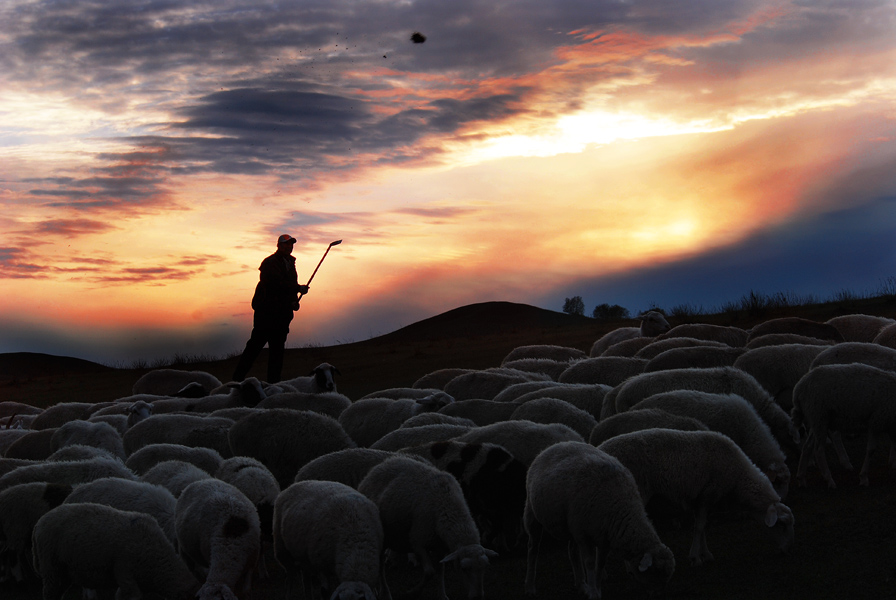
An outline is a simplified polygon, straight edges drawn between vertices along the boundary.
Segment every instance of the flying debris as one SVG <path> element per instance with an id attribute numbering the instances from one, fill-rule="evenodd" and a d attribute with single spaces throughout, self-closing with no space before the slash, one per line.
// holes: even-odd
<path id="1" fill-rule="evenodd" d="M 411 35 L 410 39 L 413 43 L 418 44 L 426 42 L 426 36 L 419 32 L 415 32 Z"/>

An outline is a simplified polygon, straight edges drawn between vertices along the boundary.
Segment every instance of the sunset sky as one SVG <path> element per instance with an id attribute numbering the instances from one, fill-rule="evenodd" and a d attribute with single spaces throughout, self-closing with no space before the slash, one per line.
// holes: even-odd
<path id="1" fill-rule="evenodd" d="M 896 273 L 896 3 L 892 0 L 769 1 L 546 0 L 187 2 L 176 0 L 3 0 L 0 14 L 0 352 L 43 352 L 117 364 L 182 354 L 226 355 L 241 351 L 251 327 L 250 301 L 262 259 L 273 251 L 279 233 L 293 234 L 300 282 L 305 282 L 331 241 L 345 240 L 328 254 L 291 328 L 290 347 L 361 341 L 463 305 L 497 299 L 560 311 L 565 297 L 582 295 L 588 315 L 599 303 L 620 304 L 631 311 L 688 304 L 710 310 L 752 291 L 826 297 L 843 290 L 870 292 Z M 410 41 L 414 31 L 427 36 L 424 44 Z"/>

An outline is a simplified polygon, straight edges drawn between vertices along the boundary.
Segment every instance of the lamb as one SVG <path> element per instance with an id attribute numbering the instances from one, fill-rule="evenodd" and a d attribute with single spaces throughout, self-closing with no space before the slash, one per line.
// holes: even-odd
<path id="1" fill-rule="evenodd" d="M 525 583 L 525 592 L 529 595 L 536 595 L 535 581 L 538 551 L 544 531 L 556 539 L 569 541 L 569 551 L 576 586 L 591 600 L 601 598 L 601 582 L 611 550 L 619 552 L 626 561 L 637 563 L 638 577 L 653 588 L 658 588 L 670 581 L 675 565 L 674 555 L 661 541 L 647 515 L 632 474 L 615 458 L 602 450 L 581 442 L 562 442 L 545 449 L 532 463 L 527 474 L 524 526 L 529 537 Z"/>
<path id="2" fill-rule="evenodd" d="M 497 367 L 489 369 L 473 371 L 459 375 L 444 385 L 444 391 L 458 401 L 472 399 L 492 399 L 503 390 L 511 385 L 528 381 L 549 381 L 550 379 L 547 375 Z"/>
<path id="3" fill-rule="evenodd" d="M 270 470 L 259 461 L 253 458 L 240 456 L 236 456 L 223 461 L 214 475 L 218 479 L 232 485 L 238 489 L 252 502 L 258 513 L 262 532 L 270 535 L 273 519 L 274 504 L 281 490 L 280 486 L 273 474 Z"/>
<path id="4" fill-rule="evenodd" d="M 754 326 L 749 333 L 748 342 L 763 335 L 779 333 L 789 333 L 831 341 L 837 343 L 845 341 L 843 337 L 834 325 L 814 321 L 800 317 L 781 317 L 767 320 Z"/>
<path id="5" fill-rule="evenodd" d="M 0 576 L 0 581 L 7 581 L 11 578 L 22 581 L 32 575 L 31 555 L 32 551 L 32 533 L 35 525 L 42 516 L 63 502 L 72 491 L 72 485 L 36 481 L 12 486 L 0 492 L 0 546 L 9 557 L 9 563 L 3 565 L 4 569 Z"/>
<path id="6" fill-rule="evenodd" d="M 643 371 L 648 361 L 644 359 L 629 357 L 619 357 L 599 356 L 581 360 L 571 364 L 565 369 L 557 379 L 560 383 L 575 384 L 601 384 L 613 387 L 632 376 L 639 374 Z"/>
<path id="7" fill-rule="evenodd" d="M 376 600 L 382 589 L 386 598 L 390 597 L 384 574 L 383 555 L 384 534 L 378 507 L 368 498 L 353 488 L 337 482 L 312 480 L 294 483 L 283 491 L 276 500 L 273 525 L 274 551 L 277 560 L 290 574 L 296 568 L 307 576 L 306 582 L 317 588 L 311 592 L 325 590 L 325 596 L 333 599 L 350 598 L 361 600 Z"/>
<path id="8" fill-rule="evenodd" d="M 491 557 L 498 554 L 481 546 L 480 537 L 458 482 L 452 475 L 420 461 L 405 456 L 394 456 L 373 467 L 358 487 L 358 491 L 372 500 L 378 507 L 385 537 L 385 546 L 393 550 L 414 552 L 423 567 L 424 577 L 413 591 L 418 592 L 435 571 L 430 553 L 447 549 L 448 554 L 440 559 L 441 565 L 439 599 L 446 600 L 444 572 L 446 563 L 455 562 L 461 570 L 468 598 L 483 598 L 483 575 Z"/>
<path id="9" fill-rule="evenodd" d="M 212 448 L 225 458 L 233 455 L 227 440 L 227 434 L 234 422 L 230 419 L 181 414 L 154 414 L 131 427 L 123 437 L 125 452 L 129 456 L 144 446 L 151 444 L 168 443 L 197 447 Z"/>
<path id="10" fill-rule="evenodd" d="M 523 358 L 503 363 L 502 367 L 536 374 L 545 375 L 551 380 L 556 381 L 559 377 L 569 366 L 569 362 L 563 361 L 559 361 L 543 358 Z"/>
<path id="11" fill-rule="evenodd" d="M 335 376 L 340 373 L 336 367 L 328 363 L 324 362 L 315 367 L 311 372 L 309 376 L 298 377 L 281 381 L 280 384 L 289 386 L 300 392 L 318 393 L 325 392 L 337 392 L 337 387 L 335 381 Z"/>
<path id="12" fill-rule="evenodd" d="M 809 433 L 801 454 L 797 473 L 798 483 L 805 485 L 810 456 L 814 456 L 816 464 L 830 489 L 836 487 L 827 463 L 824 446 L 830 432 L 848 433 L 867 432 L 866 454 L 860 473 L 860 485 L 869 486 L 868 474 L 871 456 L 882 438 L 889 434 L 891 440 L 896 439 L 896 404 L 892 401 L 896 394 L 896 373 L 860 363 L 824 365 L 811 369 L 794 387 L 792 415 L 795 423 L 804 423 Z M 843 467 L 851 469 L 848 457 L 837 437 L 832 436 Z"/>
<path id="13" fill-rule="evenodd" d="M 447 424 L 435 424 L 409 428 L 399 428 L 387 434 L 372 444 L 370 448 L 378 450 L 394 451 L 435 441 L 443 441 L 456 438 L 471 430 L 470 426 Z"/>
<path id="14" fill-rule="evenodd" d="M 731 348 L 726 344 L 720 342 L 695 338 L 685 337 L 674 337 L 655 341 L 645 346 L 636 352 L 634 357 L 649 360 L 668 350 L 678 348 L 706 347 L 727 348 Z"/>
<path id="15" fill-rule="evenodd" d="M 625 411 L 636 403 L 653 394 L 678 389 L 689 389 L 717 393 L 733 393 L 739 395 L 752 404 L 782 446 L 799 443 L 799 433 L 788 414 L 775 403 L 773 399 L 752 376 L 734 367 L 718 367 L 706 369 L 679 369 L 642 374 L 626 381 L 612 390 L 606 395 L 601 418 Z"/>
<path id="16" fill-rule="evenodd" d="M 206 394 L 221 386 L 222 382 L 216 377 L 204 371 L 191 371 L 165 368 L 167 369 L 156 369 L 148 372 L 139 378 L 133 385 L 132 394 L 151 394 L 165 396 L 172 396 L 190 384 L 195 382 L 201 385 Z"/>
<path id="17" fill-rule="evenodd" d="M 653 338 L 669 330 L 670 326 L 663 314 L 657 311 L 650 311 L 640 316 L 640 327 L 625 327 L 617 328 L 605 334 L 592 345 L 589 355 L 593 357 L 599 356 L 611 346 L 623 341 L 635 338 Z"/>
<path id="18" fill-rule="evenodd" d="M 749 332 L 738 327 L 716 325 L 705 323 L 694 323 L 677 325 L 666 332 L 657 336 L 657 340 L 660 340 L 677 337 L 686 337 L 721 342 L 731 347 L 742 347 L 746 345 L 749 336 Z"/>
<path id="19" fill-rule="evenodd" d="M 648 361 L 644 368 L 644 372 L 650 372 L 673 369 L 688 368 L 708 368 L 724 366 L 732 366 L 739 357 L 747 351 L 744 347 L 737 347 L 693 346 L 695 347 L 687 347 L 673 348 L 660 353 Z"/>
<path id="20" fill-rule="evenodd" d="M 339 422 L 329 417 L 308 411 L 296 411 L 288 409 L 270 409 L 263 412 L 245 417 L 233 425 L 229 432 L 229 442 L 235 456 L 249 456 L 258 460 L 272 472 L 282 490 L 292 483 L 299 469 L 311 460 L 327 453 L 356 446 Z"/>
<path id="21" fill-rule="evenodd" d="M 142 475 L 158 463 L 168 460 L 178 460 L 191 463 L 210 474 L 215 474 L 224 459 L 218 452 L 210 448 L 192 447 L 176 444 L 161 443 L 163 444 L 151 444 L 144 446 L 129 456 L 124 464 L 137 475 Z"/>
<path id="22" fill-rule="evenodd" d="M 613 388 L 603 384 L 564 384 L 553 387 L 533 391 L 519 397 L 516 402 L 522 404 L 535 399 L 549 397 L 563 400 L 576 407 L 592 415 L 595 419 L 599 420 L 602 406 L 605 396 Z"/>
<path id="23" fill-rule="evenodd" d="M 258 403 L 256 407 L 260 409 L 281 408 L 287 408 L 295 410 L 308 410 L 337 419 L 342 412 L 352 404 L 351 400 L 346 396 L 337 392 L 320 392 L 316 393 L 302 392 L 285 392 L 269 396 Z"/>
<path id="24" fill-rule="evenodd" d="M 442 368 L 422 376 L 413 383 L 411 387 L 418 388 L 433 388 L 443 390 L 445 385 L 457 376 L 466 373 L 472 372 L 474 369 L 462 368 Z"/>
<path id="25" fill-rule="evenodd" d="M 436 411 L 454 401 L 453 397 L 443 392 L 438 392 L 423 398 L 395 400 L 387 398 L 367 398 L 358 400 L 343 411 L 338 420 L 340 424 L 349 436 L 358 446 L 368 447 L 387 434 L 399 428 L 404 421 L 411 417 L 424 412 Z"/>
<path id="26" fill-rule="evenodd" d="M 231 484 L 215 479 L 203 479 L 195 482 L 186 487 L 178 498 L 176 506 L 176 531 L 178 552 L 190 569 L 205 580 L 199 594 L 222 590 L 246 592 L 250 589 L 252 574 L 258 563 L 261 547 L 260 521 L 254 505 L 241 491 Z M 224 591 L 225 596 L 231 595 Z"/>
<path id="27" fill-rule="evenodd" d="M 834 326 L 840 333 L 846 342 L 872 342 L 884 327 L 894 324 L 896 321 L 890 318 L 861 314 L 851 314 L 834 317 L 824 323 Z"/>
<path id="28" fill-rule="evenodd" d="M 94 423 L 87 421 L 76 420 L 67 423 L 57 428 L 51 439 L 51 445 L 54 451 L 69 445 L 83 445 L 96 447 L 105 450 L 111 454 L 125 460 L 125 453 L 122 438 L 116 429 L 107 423 Z"/>
<path id="29" fill-rule="evenodd" d="M 320 456 L 304 465 L 296 474 L 295 482 L 310 480 L 322 480 L 339 482 L 355 489 L 372 468 L 395 454 L 389 451 L 366 448 L 348 448 Z"/>
<path id="30" fill-rule="evenodd" d="M 522 420 L 509 420 L 475 428 L 455 439 L 460 442 L 477 443 L 491 443 L 499 445 L 505 448 L 517 459 L 528 467 L 539 453 L 546 448 L 561 441 L 584 441 L 583 437 L 574 430 L 567 426 L 559 423 L 545 424 Z"/>
<path id="31" fill-rule="evenodd" d="M 732 440 L 723 434 L 712 431 L 679 431 L 658 428 L 624 434 L 608 439 L 598 448 L 615 457 L 633 474 L 645 507 L 656 495 L 684 508 L 694 516 L 694 535 L 688 557 L 693 565 L 700 565 L 714 559 L 706 543 L 705 532 L 708 514 L 715 505 L 724 499 L 727 504 L 732 501 L 766 526 L 779 550 L 785 553 L 793 543 L 794 519 L 791 509 L 783 503 L 767 478 Z"/>
<path id="32" fill-rule="evenodd" d="M 75 503 L 58 506 L 42 516 L 35 526 L 33 536 L 33 563 L 43 582 L 43 599 L 60 600 L 70 584 L 90 589 L 119 588 L 118 598 L 140 598 L 148 592 L 176 600 L 191 600 L 201 585 L 178 556 L 155 519 L 143 513 L 124 511 L 93 503 Z"/>
<path id="33" fill-rule="evenodd" d="M 539 359 L 546 359 L 568 363 L 586 358 L 587 354 L 583 351 L 577 348 L 556 345 L 542 344 L 536 344 L 534 345 L 526 345 L 517 347 L 510 351 L 501 362 L 501 366 L 506 366 L 506 363 L 517 360 L 530 358 Z"/>
<path id="34" fill-rule="evenodd" d="M 146 483 L 162 486 L 171 492 L 174 497 L 178 498 L 189 485 L 197 481 L 212 478 L 211 474 L 188 462 L 176 460 L 167 460 L 158 463 L 140 476 L 140 480 Z"/>
<path id="35" fill-rule="evenodd" d="M 112 458 L 97 458 L 88 460 L 53 462 L 44 462 L 19 467 L 0 477 L 0 491 L 14 485 L 36 481 L 63 483 L 73 485 L 86 482 L 105 477 L 119 477 L 125 479 L 136 479 L 135 475 L 119 460 Z"/>
<path id="36" fill-rule="evenodd" d="M 809 344 L 781 344 L 760 347 L 748 350 L 735 361 L 733 366 L 753 376 L 762 387 L 774 398 L 776 403 L 789 413 L 792 407 L 793 388 L 799 380 L 810 368 L 817 356 L 825 350 L 825 346 Z"/>
<path id="37" fill-rule="evenodd" d="M 635 405 L 631 409 L 654 408 L 665 410 L 681 416 L 691 417 L 697 419 L 708 426 L 710 430 L 725 434 L 737 444 L 757 467 L 767 476 L 781 498 L 785 498 L 788 491 L 791 475 L 786 463 L 786 457 L 766 424 L 756 412 L 752 405 L 736 394 L 716 394 L 692 390 L 677 390 L 649 396 Z"/>
<path id="38" fill-rule="evenodd" d="M 695 418 L 682 416 L 658 408 L 638 408 L 613 415 L 599 422 L 592 431 L 588 440 L 591 445 L 598 446 L 606 440 L 621 434 L 653 428 L 666 428 L 687 431 L 710 430 L 705 424 Z"/>
<path id="39" fill-rule="evenodd" d="M 516 403 L 510 402 L 502 402 L 490 400 L 464 400 L 464 401 L 452 403 L 440 408 L 437 412 L 444 415 L 472 420 L 477 426 L 487 425 L 501 421 L 507 420 L 517 407 Z"/>
<path id="40" fill-rule="evenodd" d="M 156 520 L 167 538 L 172 545 L 176 544 L 175 521 L 176 498 L 166 487 L 145 482 L 109 477 L 76 486 L 65 500 L 66 504 L 87 502 L 101 504 L 122 510 L 148 514 Z"/>
<path id="41" fill-rule="evenodd" d="M 896 349 L 874 343 L 850 342 L 844 342 L 821 350 L 811 364 L 811 368 L 828 364 L 847 364 L 856 362 L 870 365 L 885 370 L 896 371 Z"/>
<path id="42" fill-rule="evenodd" d="M 596 419 L 589 413 L 561 399 L 547 397 L 530 400 L 521 404 L 511 416 L 511 420 L 526 420 L 538 423 L 560 423 L 568 426 L 581 435 L 583 439 L 588 439 L 592 430 L 597 423 Z"/>

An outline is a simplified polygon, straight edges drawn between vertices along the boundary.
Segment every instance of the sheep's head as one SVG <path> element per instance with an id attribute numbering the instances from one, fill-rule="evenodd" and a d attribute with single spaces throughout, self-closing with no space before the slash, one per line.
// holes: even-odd
<path id="1" fill-rule="evenodd" d="M 794 538 L 794 517 L 791 509 L 787 506 L 779 502 L 775 502 L 769 506 L 764 515 L 764 523 L 769 529 L 771 535 L 776 546 L 781 553 L 786 553 L 792 545 Z"/>
<path id="2" fill-rule="evenodd" d="M 127 421 L 127 426 L 130 427 L 136 423 L 150 417 L 153 413 L 153 405 L 143 400 L 137 400 L 128 407 L 127 412 L 128 416 Z"/>
<path id="3" fill-rule="evenodd" d="M 654 337 L 666 332 L 671 328 L 663 314 L 657 311 L 650 311 L 641 316 L 640 332 L 641 336 Z"/>
<path id="4" fill-rule="evenodd" d="M 336 589 L 330 597 L 330 600 L 376 600 L 376 596 L 368 584 L 361 582 L 342 582 Z"/>
<path id="5" fill-rule="evenodd" d="M 630 573 L 634 575 L 640 583 L 646 587 L 651 594 L 661 591 L 672 577 L 675 567 L 674 555 L 665 545 L 661 544 L 640 556 L 637 565 L 627 563 Z"/>
<path id="6" fill-rule="evenodd" d="M 336 386 L 334 378 L 336 374 L 341 374 L 336 367 L 328 363 L 321 363 L 312 371 L 317 389 L 324 391 L 336 391 Z"/>
<path id="7" fill-rule="evenodd" d="M 483 581 L 485 569 L 489 566 L 489 559 L 499 556 L 496 552 L 485 548 L 478 544 L 472 544 L 460 548 L 444 558 L 439 562 L 444 563 L 455 561 L 460 568 L 467 593 L 467 598 L 472 599 L 484 598 Z"/>

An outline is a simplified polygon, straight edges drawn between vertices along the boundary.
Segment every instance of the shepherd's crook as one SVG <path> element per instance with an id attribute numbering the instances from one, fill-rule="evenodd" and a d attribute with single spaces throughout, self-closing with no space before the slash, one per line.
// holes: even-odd
<path id="1" fill-rule="evenodd" d="M 334 246 L 341 244 L 343 240 L 339 239 L 330 243 L 320 261 L 312 273 L 306 285 L 307 287 L 311 282 L 317 272 L 330 249 Z M 304 294 L 299 293 L 297 302 L 301 300 L 301 298 Z"/>

